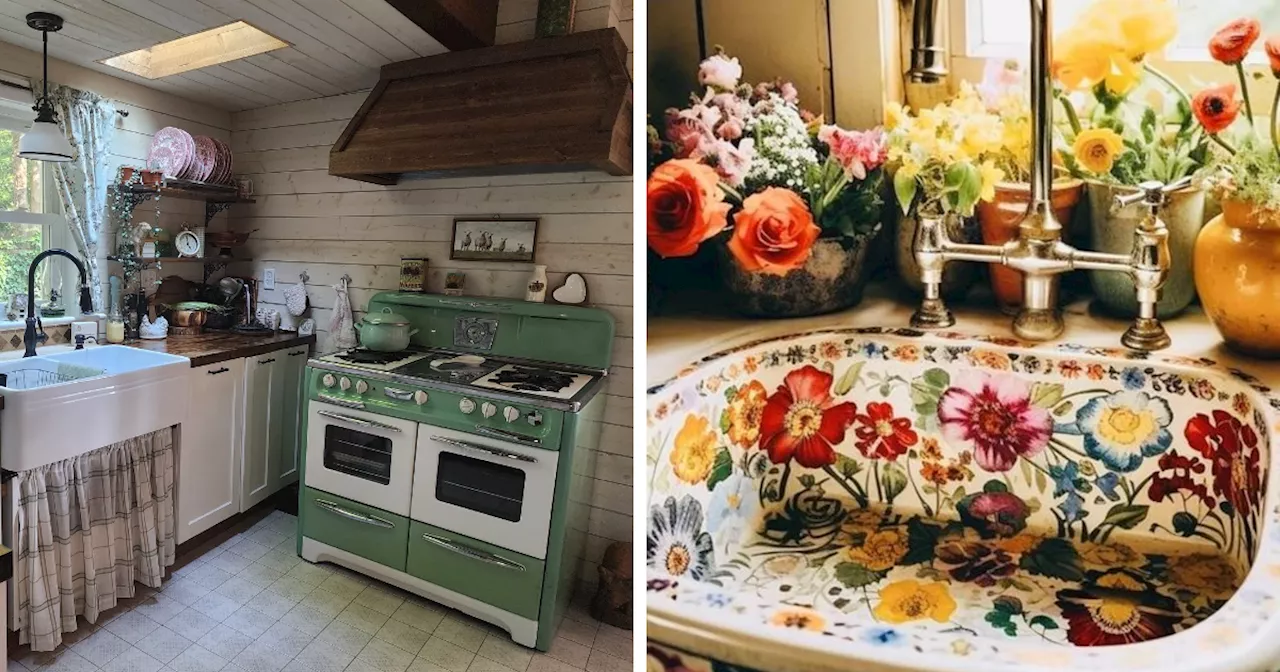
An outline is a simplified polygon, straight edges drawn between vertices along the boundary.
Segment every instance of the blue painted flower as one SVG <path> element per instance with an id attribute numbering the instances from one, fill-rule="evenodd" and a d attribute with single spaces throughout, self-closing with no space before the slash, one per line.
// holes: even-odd
<path id="1" fill-rule="evenodd" d="M 1145 458 L 1163 453 L 1172 443 L 1172 435 L 1167 428 L 1173 418 L 1167 401 L 1136 391 L 1122 391 L 1091 400 L 1077 411 L 1076 422 L 1084 436 L 1083 444 L 1087 455 L 1101 461 L 1112 470 L 1126 472 L 1134 471 Z"/>
<path id="2" fill-rule="evenodd" d="M 703 595 L 703 602 L 708 606 L 719 608 L 723 608 L 732 603 L 732 598 L 726 594 L 718 592 L 711 592 Z"/>
<path id="3" fill-rule="evenodd" d="M 868 643 L 879 646 L 889 646 L 902 643 L 904 638 L 901 633 L 893 628 L 881 627 L 870 627 L 863 634 L 863 639 Z"/>
<path id="4" fill-rule="evenodd" d="M 754 520 L 759 509 L 759 497 L 756 491 L 754 481 L 736 469 L 732 474 L 715 485 L 708 502 L 707 519 L 707 531 L 719 539 L 735 543 L 741 540 L 742 534 L 748 524 Z"/>
<path id="5" fill-rule="evenodd" d="M 1121 381 L 1125 388 L 1129 390 L 1140 390 L 1145 386 L 1146 380 L 1146 374 L 1140 369 L 1136 367 L 1127 367 L 1121 371 Z"/>
<path id="6" fill-rule="evenodd" d="M 1085 501 L 1079 492 L 1082 482 L 1079 476 L 1079 468 L 1076 462 L 1068 461 L 1062 464 L 1050 466 L 1049 474 L 1054 483 L 1054 490 L 1052 495 L 1055 499 L 1064 498 L 1057 508 L 1063 512 L 1065 519 L 1068 523 L 1082 519 L 1084 515 L 1083 509 Z M 1083 482 L 1086 487 L 1088 482 Z"/>
<path id="7" fill-rule="evenodd" d="M 1119 484 L 1119 475 L 1114 472 L 1107 472 L 1095 479 L 1095 484 L 1107 499 L 1111 501 L 1119 501 L 1121 496 L 1116 489 Z"/>
<path id="8" fill-rule="evenodd" d="M 887 359 L 887 346 L 868 341 L 863 345 L 862 350 L 863 354 L 868 358 L 875 359 Z"/>

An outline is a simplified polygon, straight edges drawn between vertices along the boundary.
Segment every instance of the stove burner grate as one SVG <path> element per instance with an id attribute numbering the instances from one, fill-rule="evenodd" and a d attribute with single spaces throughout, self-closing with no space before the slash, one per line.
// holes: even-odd
<path id="1" fill-rule="evenodd" d="M 492 380 L 493 383 L 509 387 L 516 390 L 538 392 L 557 392 L 572 385 L 574 381 L 574 375 L 554 371 L 513 365 L 506 370 L 496 373 Z"/>
<path id="2" fill-rule="evenodd" d="M 410 357 L 412 353 L 402 352 L 383 352 L 368 350 L 354 349 L 335 355 L 335 358 L 357 364 L 375 364 L 379 365 L 388 364 Z"/>

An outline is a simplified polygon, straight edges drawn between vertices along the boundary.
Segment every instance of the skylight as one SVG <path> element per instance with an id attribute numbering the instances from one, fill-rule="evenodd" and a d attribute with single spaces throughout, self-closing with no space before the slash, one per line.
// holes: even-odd
<path id="1" fill-rule="evenodd" d="M 195 69 L 212 66 L 290 46 L 289 44 L 243 21 L 237 21 L 232 23 L 139 50 L 105 59 L 100 62 L 151 80 Z"/>

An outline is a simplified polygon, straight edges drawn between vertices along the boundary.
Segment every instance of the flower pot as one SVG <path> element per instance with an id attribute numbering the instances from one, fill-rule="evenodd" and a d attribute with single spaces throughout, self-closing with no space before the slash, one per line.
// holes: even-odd
<path id="1" fill-rule="evenodd" d="M 1205 311 L 1229 347 L 1247 355 L 1266 358 L 1280 358 L 1280 213 L 1257 209 L 1246 203 L 1226 199 L 1222 204 L 1223 212 L 1208 223 L 1200 232 L 1194 247 L 1194 281 Z"/>
<path id="2" fill-rule="evenodd" d="M 920 271 L 914 252 L 914 238 L 918 227 L 915 213 L 899 217 L 895 243 L 895 258 L 898 277 L 907 288 L 918 295 L 923 293 Z M 940 288 L 942 297 L 949 301 L 963 300 L 983 269 L 979 265 L 968 263 L 949 263 L 945 267 Z M 981 233 L 976 219 L 953 217 L 946 226 L 948 237 L 954 242 L 975 243 L 981 241 Z"/>
<path id="3" fill-rule="evenodd" d="M 159 171 L 145 170 L 140 171 L 141 180 L 144 186 L 151 187 L 158 187 L 161 183 L 164 175 Z"/>
<path id="4" fill-rule="evenodd" d="M 121 166 L 119 169 L 119 182 L 121 185 L 130 183 L 133 179 L 135 171 L 135 168 L 131 166 Z"/>
<path id="5" fill-rule="evenodd" d="M 976 215 L 981 227 L 982 242 L 989 245 L 1001 245 L 1018 237 L 1019 225 L 1025 216 L 1030 198 L 1030 187 L 1028 183 L 998 183 L 995 188 L 996 196 L 992 201 L 981 201 L 977 204 Z M 1023 293 L 1023 277 L 1020 272 L 999 264 L 989 264 L 991 286 L 1000 310 L 1012 314 L 1022 305 Z M 1072 214 L 1080 198 L 1084 183 L 1078 179 L 1054 183 L 1051 194 L 1051 205 L 1054 216 L 1065 232 L 1069 230 Z"/>
<path id="6" fill-rule="evenodd" d="M 865 262 L 872 235 L 854 239 L 819 239 L 814 243 L 809 257 L 805 264 L 782 275 L 744 271 L 725 245 L 717 245 L 721 278 L 736 310 L 747 316 L 775 318 L 815 315 L 851 307 L 861 301 L 865 284 Z"/>
<path id="7" fill-rule="evenodd" d="M 1197 282 L 1193 276 L 1193 258 L 1197 237 L 1204 223 L 1205 191 L 1199 188 L 1187 188 L 1169 194 L 1160 215 L 1169 232 L 1168 239 L 1171 261 L 1168 277 L 1163 287 L 1157 310 L 1158 317 L 1168 318 L 1180 313 L 1195 299 Z M 1089 181 L 1087 190 L 1090 207 L 1091 247 L 1094 251 L 1127 255 L 1133 250 L 1135 230 L 1145 217 L 1148 209 L 1139 203 L 1112 211 L 1116 195 L 1133 193 L 1136 189 Z M 1105 311 L 1119 317 L 1129 318 L 1137 315 L 1138 305 L 1132 278 L 1122 272 L 1088 271 L 1090 282 L 1098 303 Z"/>

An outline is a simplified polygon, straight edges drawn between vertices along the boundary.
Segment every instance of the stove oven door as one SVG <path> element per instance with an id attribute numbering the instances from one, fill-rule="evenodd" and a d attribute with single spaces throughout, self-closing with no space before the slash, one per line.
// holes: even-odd
<path id="1" fill-rule="evenodd" d="M 412 472 L 418 423 L 318 401 L 310 401 L 308 407 L 305 486 L 375 507 L 402 516 L 408 516 L 412 486 Z"/>
<path id="2" fill-rule="evenodd" d="M 559 453 L 424 424 L 419 426 L 411 515 L 412 519 L 539 559 L 545 558 Z"/>

